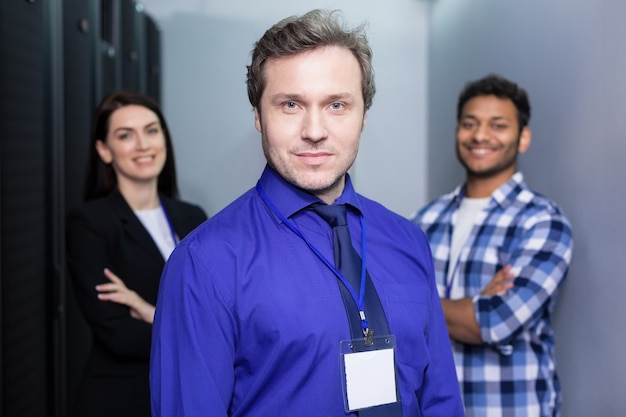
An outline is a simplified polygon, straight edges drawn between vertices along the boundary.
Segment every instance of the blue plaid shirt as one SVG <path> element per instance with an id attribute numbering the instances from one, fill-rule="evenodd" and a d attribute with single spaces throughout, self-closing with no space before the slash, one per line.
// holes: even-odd
<path id="1" fill-rule="evenodd" d="M 554 337 L 550 315 L 554 307 L 558 290 L 567 273 L 571 259 L 573 246 L 570 224 L 559 208 L 550 200 L 531 191 L 524 182 L 522 173 L 518 173 L 493 193 L 487 207 L 477 217 L 470 235 L 460 253 L 455 273 L 451 278 L 464 288 L 464 296 L 473 298 L 476 319 L 480 327 L 483 345 L 471 345 L 452 341 L 458 377 L 468 417 L 502 417 L 559 416 L 561 393 L 556 371 L 554 353 Z M 448 269 L 456 267 L 449 262 L 451 239 L 457 211 L 465 189 L 460 186 L 454 192 L 441 196 L 419 211 L 413 220 L 425 231 L 431 244 L 440 298 L 446 295 Z M 514 287 L 501 296 L 481 296 L 480 292 L 493 278 L 496 272 L 508 264 L 512 266 L 511 272 L 515 274 Z"/>

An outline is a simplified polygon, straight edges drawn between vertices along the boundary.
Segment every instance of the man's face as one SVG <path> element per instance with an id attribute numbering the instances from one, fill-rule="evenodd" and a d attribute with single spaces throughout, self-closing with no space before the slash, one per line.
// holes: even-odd
<path id="1" fill-rule="evenodd" d="M 515 173 L 517 155 L 526 151 L 530 143 L 530 131 L 528 127 L 524 127 L 520 134 L 516 107 L 510 99 L 502 99 L 492 95 L 475 97 L 467 101 L 464 105 L 456 133 L 456 150 L 458 159 L 466 169 L 469 178 L 480 179 L 490 179 L 501 177 L 505 181 Z"/>
<path id="2" fill-rule="evenodd" d="M 264 72 L 266 85 L 260 102 L 260 108 L 255 108 L 255 126 L 262 134 L 262 145 L 267 162 L 288 182 L 316 195 L 329 204 L 335 201 L 342 193 L 345 183 L 345 175 L 357 156 L 361 133 L 365 122 L 365 112 L 361 86 L 361 71 L 356 59 L 347 48 L 328 46 L 286 57 L 270 59 L 266 62 Z"/>

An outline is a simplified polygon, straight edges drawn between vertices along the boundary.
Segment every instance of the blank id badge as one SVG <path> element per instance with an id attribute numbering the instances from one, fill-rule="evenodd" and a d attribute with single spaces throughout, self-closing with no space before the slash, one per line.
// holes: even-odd
<path id="1" fill-rule="evenodd" d="M 365 339 L 346 340 L 340 342 L 340 358 L 343 394 L 345 411 L 352 412 L 366 408 L 398 402 L 399 398 L 397 388 L 395 358 L 396 339 L 394 335 L 372 337 L 372 344 L 367 345 Z"/>

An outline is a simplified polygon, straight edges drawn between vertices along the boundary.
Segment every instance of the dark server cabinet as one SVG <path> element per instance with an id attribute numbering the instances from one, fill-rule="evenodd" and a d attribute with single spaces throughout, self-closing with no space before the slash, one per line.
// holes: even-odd
<path id="1" fill-rule="evenodd" d="M 72 401 L 89 347 L 90 333 L 74 300 L 65 265 L 65 214 L 67 209 L 81 202 L 89 141 L 91 118 L 96 105 L 105 95 L 119 88 L 131 88 L 160 98 L 160 39 L 157 26 L 143 11 L 141 4 L 131 0 L 0 0 L 0 417 L 65 417 L 69 415 Z"/>
<path id="2" fill-rule="evenodd" d="M 132 1 L 123 1 L 120 3 L 121 39 L 120 38 L 122 74 L 121 87 L 142 92 L 146 92 L 145 83 L 145 59 L 146 57 L 144 43 L 144 22 L 143 7 L 140 3 Z"/>
<path id="3" fill-rule="evenodd" d="M 105 96 L 118 89 L 122 88 L 122 28 L 126 21 L 122 21 L 122 8 L 127 9 L 127 4 L 133 2 L 130 0 L 100 0 L 97 12 L 97 22 L 99 26 L 97 31 L 93 50 L 95 54 L 95 78 L 94 82 L 95 90 L 95 101 L 94 106 Z"/>
<path id="4" fill-rule="evenodd" d="M 84 176 L 89 145 L 90 123 L 94 106 L 96 101 L 93 83 L 95 76 L 95 55 L 93 46 L 97 39 L 98 23 L 96 19 L 95 8 L 98 2 L 91 0 L 63 0 L 64 81 L 65 113 L 65 160 L 72 162 L 65 165 L 65 202 L 67 207 L 72 207 L 82 202 Z"/>
<path id="5" fill-rule="evenodd" d="M 101 51 L 98 47 L 102 35 L 101 14 L 101 6 L 99 0 L 63 0 L 64 124 L 64 160 L 68 162 L 64 164 L 64 202 L 67 209 L 83 202 L 83 187 L 90 142 L 90 123 L 98 92 L 102 87 L 96 84 L 97 75 L 102 70 L 96 70 L 98 64 L 102 62 L 97 54 Z M 65 396 L 58 399 L 64 401 L 66 411 L 63 415 L 68 416 L 72 406 L 90 346 L 91 334 L 88 326 L 83 318 L 75 299 L 69 277 L 65 277 L 63 289 L 66 331 L 65 346 L 65 360 L 62 364 L 66 387 Z"/>
<path id="6" fill-rule="evenodd" d="M 96 47 L 99 53 L 96 59 L 98 88 L 96 95 L 98 100 L 114 90 L 121 89 L 128 89 L 138 91 L 149 95 L 159 101 L 161 92 L 161 55 L 160 51 L 161 45 L 160 33 L 157 25 L 154 21 L 145 11 L 142 3 L 132 0 L 100 0 L 100 36 Z"/>
<path id="7" fill-rule="evenodd" d="M 149 16 L 145 14 L 145 28 L 146 50 L 146 93 L 159 103 L 161 102 L 161 44 L 160 29 L 154 20 Z"/>
<path id="8" fill-rule="evenodd" d="M 58 349 L 55 341 L 58 334 L 58 258 L 54 257 L 60 251 L 53 219 L 58 213 L 52 194 L 56 194 L 55 167 L 50 156 L 57 151 L 53 139 L 52 117 L 46 106 L 54 99 L 50 79 L 53 69 L 49 58 L 54 39 L 50 37 L 52 8 L 42 1 L 22 0 L 0 1 L 0 303 L 1 379 L 0 414 L 7 416 L 46 416 L 53 415 L 55 391 L 59 385 L 55 379 Z"/>

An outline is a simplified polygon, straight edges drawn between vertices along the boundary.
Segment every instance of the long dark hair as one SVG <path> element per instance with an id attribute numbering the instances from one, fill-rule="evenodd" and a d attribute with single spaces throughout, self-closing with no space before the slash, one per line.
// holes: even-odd
<path id="1" fill-rule="evenodd" d="M 147 96 L 137 92 L 127 90 L 115 91 L 103 99 L 94 112 L 90 143 L 90 150 L 84 192 L 85 201 L 105 196 L 117 187 L 117 178 L 111 164 L 105 164 L 101 159 L 96 149 L 96 142 L 100 140 L 105 142 L 108 134 L 110 123 L 110 118 L 114 111 L 125 106 L 132 105 L 142 106 L 154 112 L 158 117 L 165 139 L 167 157 L 163 168 L 158 178 L 158 192 L 169 198 L 178 198 L 178 190 L 173 147 L 166 121 L 159 106 L 154 100 Z"/>

